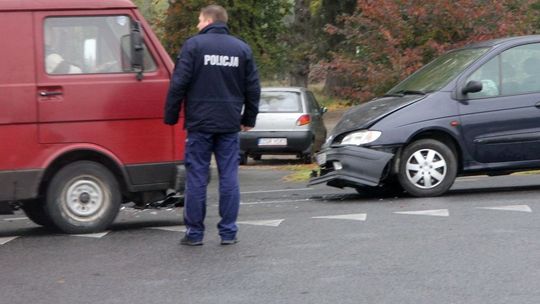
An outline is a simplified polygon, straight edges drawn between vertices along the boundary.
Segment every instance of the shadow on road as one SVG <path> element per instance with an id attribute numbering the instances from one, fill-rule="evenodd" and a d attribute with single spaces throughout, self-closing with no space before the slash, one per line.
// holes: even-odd
<path id="1" fill-rule="evenodd" d="M 332 194 L 324 195 L 326 194 L 319 194 L 311 196 L 310 199 L 331 203 L 337 203 L 367 201 L 371 202 L 376 199 L 383 201 L 389 201 L 407 198 L 408 199 L 414 199 L 417 197 L 414 197 L 405 192 L 397 194 L 395 193 L 390 193 L 364 192 L 362 193 Z M 492 195 L 505 193 L 529 191 L 535 191 L 540 190 L 540 185 L 515 185 L 517 186 L 484 187 L 479 187 L 463 189 L 453 189 L 440 197 L 452 197 L 469 196 L 473 195 L 478 196 L 482 196 L 488 194 Z M 426 198 L 417 198 L 421 200 Z"/>
<path id="2" fill-rule="evenodd" d="M 263 156 L 261 160 L 254 160 L 249 157 L 248 164 L 240 166 L 240 168 L 260 168 L 277 166 L 296 165 L 300 165 L 304 164 L 302 160 L 294 157 L 295 156 L 276 156 L 273 155 L 269 156 Z"/>

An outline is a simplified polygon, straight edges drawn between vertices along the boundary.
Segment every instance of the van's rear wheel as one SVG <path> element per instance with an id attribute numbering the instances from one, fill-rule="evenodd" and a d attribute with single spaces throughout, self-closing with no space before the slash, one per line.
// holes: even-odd
<path id="1" fill-rule="evenodd" d="M 399 182 L 407 192 L 414 196 L 421 197 L 437 196 L 446 192 L 452 185 L 455 179 L 457 172 L 457 162 L 456 157 L 452 149 L 445 144 L 439 141 L 430 139 L 423 139 L 412 143 L 404 149 L 401 158 L 398 175 Z"/>
<path id="2" fill-rule="evenodd" d="M 109 170 L 100 164 L 88 161 L 79 161 L 66 166 L 59 171 L 52 179 L 47 191 L 45 208 L 53 224 L 62 231 L 68 233 L 89 233 L 102 231 L 108 227 L 117 216 L 121 202 L 121 196 L 117 180 Z"/>

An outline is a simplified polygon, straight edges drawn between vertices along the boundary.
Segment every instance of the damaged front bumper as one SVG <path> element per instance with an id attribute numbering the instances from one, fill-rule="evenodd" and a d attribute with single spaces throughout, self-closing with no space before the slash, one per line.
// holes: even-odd
<path id="1" fill-rule="evenodd" d="M 343 146 L 339 147 L 332 147 L 317 154 L 317 161 L 320 167 L 320 171 L 314 171 L 308 184 L 309 186 L 324 183 L 328 185 L 340 188 L 347 187 L 370 186 L 375 186 L 379 185 L 380 181 L 388 175 L 394 155 L 395 148 L 375 150 L 376 149 L 354 146 Z"/>

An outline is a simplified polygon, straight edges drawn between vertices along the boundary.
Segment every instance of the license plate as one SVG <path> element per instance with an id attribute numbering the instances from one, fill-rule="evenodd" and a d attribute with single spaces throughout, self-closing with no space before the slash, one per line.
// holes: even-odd
<path id="1" fill-rule="evenodd" d="M 258 141 L 258 145 L 261 146 L 286 146 L 287 144 L 287 138 L 259 138 Z"/>
<path id="2" fill-rule="evenodd" d="M 317 153 L 316 158 L 318 165 L 322 165 L 321 166 L 325 164 L 327 159 L 326 154 L 327 153 L 323 152 L 318 154 Z"/>

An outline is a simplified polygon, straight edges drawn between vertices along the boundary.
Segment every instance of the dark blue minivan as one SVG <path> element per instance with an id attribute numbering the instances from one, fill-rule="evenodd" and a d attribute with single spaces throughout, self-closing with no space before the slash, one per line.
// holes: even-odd
<path id="1" fill-rule="evenodd" d="M 350 109 L 331 132 L 317 158 L 320 169 L 313 174 L 309 185 L 324 183 L 330 186 L 356 188 L 359 192 L 373 190 L 402 188 L 413 196 L 423 197 L 441 195 L 449 189 L 457 176 L 480 174 L 497 175 L 526 170 L 540 168 L 540 35 L 499 39 L 477 43 L 444 54 L 407 78 L 381 97 Z"/>

